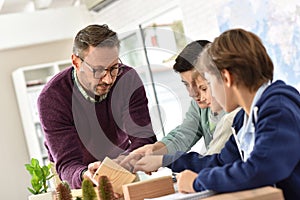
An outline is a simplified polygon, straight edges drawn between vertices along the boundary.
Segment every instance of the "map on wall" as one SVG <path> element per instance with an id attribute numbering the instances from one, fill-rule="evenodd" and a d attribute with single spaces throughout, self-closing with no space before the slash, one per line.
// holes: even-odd
<path id="1" fill-rule="evenodd" d="M 259 36 L 262 40 L 267 49 L 267 50 L 273 61 L 274 67 L 274 80 L 280 79 L 296 87 L 300 92 L 300 0 L 289 0 L 288 3 L 285 1 L 253 0 L 238 1 L 234 0 L 230 0 L 222 3 L 217 9 L 217 18 L 220 30 L 222 32 L 232 28 L 242 28 L 253 32 Z"/>

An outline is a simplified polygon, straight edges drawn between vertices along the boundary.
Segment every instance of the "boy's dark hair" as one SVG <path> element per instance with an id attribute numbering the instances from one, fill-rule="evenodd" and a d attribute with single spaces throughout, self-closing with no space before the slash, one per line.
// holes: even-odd
<path id="1" fill-rule="evenodd" d="M 182 50 L 175 60 L 175 64 L 173 66 L 174 71 L 180 73 L 188 71 L 194 69 L 194 64 L 196 61 L 200 53 L 207 44 L 211 42 L 210 41 L 204 40 L 198 40 L 190 43 Z"/>

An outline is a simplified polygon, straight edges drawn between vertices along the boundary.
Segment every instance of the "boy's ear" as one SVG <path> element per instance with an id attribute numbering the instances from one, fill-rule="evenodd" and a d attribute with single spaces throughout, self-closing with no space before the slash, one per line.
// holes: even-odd
<path id="1" fill-rule="evenodd" d="M 224 84 L 228 87 L 231 87 L 233 83 L 233 77 L 231 73 L 226 69 L 223 69 L 221 73 L 222 73 L 223 80 Z"/>
<path id="2" fill-rule="evenodd" d="M 73 53 L 71 57 L 72 61 L 72 65 L 76 68 L 74 69 L 79 70 L 80 68 L 80 64 L 79 66 L 80 59 L 75 55 Z"/>

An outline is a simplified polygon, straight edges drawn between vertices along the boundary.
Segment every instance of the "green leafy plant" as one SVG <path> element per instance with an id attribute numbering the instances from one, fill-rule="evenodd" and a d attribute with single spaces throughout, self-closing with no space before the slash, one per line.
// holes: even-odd
<path id="1" fill-rule="evenodd" d="M 101 200 L 115 200 L 113 189 L 110 181 L 107 176 L 100 176 L 98 182 L 98 188 L 99 196 Z"/>
<path id="2" fill-rule="evenodd" d="M 72 196 L 71 191 L 69 184 L 65 181 L 63 181 L 56 187 L 57 199 L 60 200 L 72 200 Z"/>
<path id="3" fill-rule="evenodd" d="M 25 164 L 25 166 L 28 172 L 30 173 L 31 177 L 31 182 L 32 188 L 27 187 L 29 188 L 28 189 L 31 193 L 36 195 L 37 194 L 46 193 L 48 189 L 47 181 L 53 177 L 54 175 L 51 174 L 51 163 L 46 166 L 40 166 L 38 159 L 32 158 L 30 164 Z"/>

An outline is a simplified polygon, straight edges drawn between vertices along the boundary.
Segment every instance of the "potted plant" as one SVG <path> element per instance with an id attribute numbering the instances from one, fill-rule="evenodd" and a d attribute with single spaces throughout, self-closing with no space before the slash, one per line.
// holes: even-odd
<path id="1" fill-rule="evenodd" d="M 51 179 L 54 175 L 51 174 L 51 167 L 52 167 L 51 163 L 46 166 L 40 166 L 38 159 L 32 158 L 30 164 L 25 164 L 26 170 L 30 173 L 31 177 L 31 184 L 32 188 L 28 187 L 28 190 L 33 194 L 28 197 L 28 200 L 37 200 L 41 199 L 46 200 L 52 200 L 54 195 L 53 192 L 49 192 L 48 190 L 48 186 L 47 181 Z"/>

